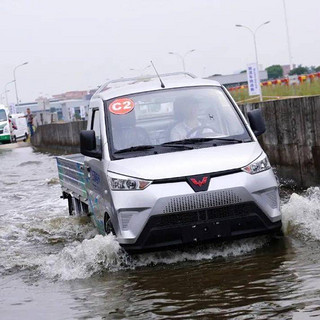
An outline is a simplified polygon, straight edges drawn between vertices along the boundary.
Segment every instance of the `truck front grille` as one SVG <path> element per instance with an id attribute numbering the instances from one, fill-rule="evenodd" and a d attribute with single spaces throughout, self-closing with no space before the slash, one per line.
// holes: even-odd
<path id="1" fill-rule="evenodd" d="M 155 225 L 159 227 L 171 226 L 180 224 L 189 223 L 193 223 L 209 221 L 220 221 L 226 219 L 237 218 L 246 216 L 255 213 L 262 211 L 252 202 L 247 202 L 231 205 L 218 207 L 205 209 L 186 212 L 181 212 L 165 215 L 157 215 L 152 218 L 156 220 Z"/>
<path id="2" fill-rule="evenodd" d="M 200 193 L 188 195 L 181 196 L 170 199 L 167 204 L 163 209 L 163 213 L 170 213 L 197 210 L 205 208 L 225 206 L 239 203 L 243 201 L 241 197 L 233 192 L 232 190 L 220 190 L 222 191 L 208 192 Z"/>

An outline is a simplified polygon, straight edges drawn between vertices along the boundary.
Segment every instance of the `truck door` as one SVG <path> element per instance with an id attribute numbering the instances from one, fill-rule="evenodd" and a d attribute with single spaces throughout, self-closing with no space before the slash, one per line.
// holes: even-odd
<path id="1" fill-rule="evenodd" d="M 103 197 L 103 193 L 105 189 L 106 179 L 105 172 L 104 174 L 103 160 L 101 160 L 89 157 L 85 157 L 84 166 L 84 170 L 88 200 L 89 211 L 94 224 L 95 224 L 98 229 L 100 233 L 104 234 L 104 216 L 105 206 Z M 93 108 L 92 111 L 91 123 L 89 129 L 95 131 L 96 143 L 97 149 L 100 149 L 102 152 L 101 129 L 101 113 L 99 108 Z"/>

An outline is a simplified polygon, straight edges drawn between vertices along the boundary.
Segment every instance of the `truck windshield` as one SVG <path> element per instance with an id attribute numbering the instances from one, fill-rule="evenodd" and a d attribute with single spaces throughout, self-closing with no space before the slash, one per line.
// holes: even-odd
<path id="1" fill-rule="evenodd" d="M 7 116 L 5 110 L 1 109 L 0 110 L 0 121 L 7 121 Z"/>
<path id="2" fill-rule="evenodd" d="M 112 155 L 117 159 L 117 154 L 121 153 L 121 157 L 134 157 L 143 154 L 149 154 L 179 151 L 183 148 L 187 149 L 216 146 L 223 144 L 251 141 L 251 138 L 237 112 L 221 87 L 211 87 L 199 87 L 162 90 L 130 95 L 109 100 L 105 102 L 108 139 Z"/>

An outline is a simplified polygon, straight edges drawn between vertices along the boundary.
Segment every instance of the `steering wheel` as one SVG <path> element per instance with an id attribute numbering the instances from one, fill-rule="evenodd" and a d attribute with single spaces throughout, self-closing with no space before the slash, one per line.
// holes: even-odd
<path id="1" fill-rule="evenodd" d="M 188 138 L 189 138 L 195 133 L 203 135 L 204 132 L 202 132 L 206 129 L 208 129 L 211 131 L 207 133 L 214 133 L 216 132 L 212 129 L 213 128 L 205 125 L 200 125 L 196 127 L 191 130 L 186 136 Z"/>

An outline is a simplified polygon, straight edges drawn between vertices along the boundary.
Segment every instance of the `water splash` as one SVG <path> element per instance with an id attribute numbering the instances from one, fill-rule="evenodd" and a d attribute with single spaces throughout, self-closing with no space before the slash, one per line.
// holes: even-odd
<path id="1" fill-rule="evenodd" d="M 246 254 L 262 247 L 268 243 L 268 237 L 262 237 L 247 239 L 216 245 L 209 245 L 186 250 L 164 251 L 153 253 L 140 254 L 129 256 L 121 247 L 113 235 L 104 236 L 98 235 L 91 239 L 87 239 L 82 242 L 75 242 L 67 246 L 63 250 L 56 254 L 40 258 L 37 263 L 41 272 L 47 277 L 56 279 L 67 280 L 89 278 L 95 274 L 102 273 L 106 271 L 116 271 L 165 264 L 174 264 L 179 262 L 190 261 L 212 260 L 219 257 L 224 258 L 237 256 Z"/>
<path id="2" fill-rule="evenodd" d="M 187 261 L 192 261 L 211 260 L 217 258 L 223 258 L 234 257 L 247 254 L 264 246 L 269 242 L 269 238 L 265 236 L 258 237 L 239 240 L 231 242 L 226 242 L 219 244 L 213 244 L 201 246 L 192 249 L 169 251 L 163 251 L 152 253 L 147 253 L 134 256 L 131 262 L 135 267 L 163 264 L 172 264 Z"/>
<path id="3" fill-rule="evenodd" d="M 282 215 L 283 229 L 285 234 L 295 236 L 304 240 L 313 240 L 320 241 L 320 187 L 313 187 L 306 190 L 307 191 L 300 195 L 295 193 L 292 194 L 288 202 L 282 206 Z"/>
<path id="4" fill-rule="evenodd" d="M 124 255 L 119 244 L 112 235 L 104 236 L 98 235 L 91 239 L 86 239 L 82 242 L 76 242 L 64 248 L 61 252 L 42 258 L 38 261 L 42 273 L 51 278 L 59 278 L 63 280 L 67 280 L 90 277 L 95 274 L 104 270 L 117 270 L 121 269 Z"/>

